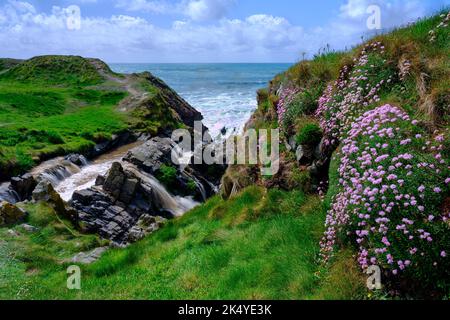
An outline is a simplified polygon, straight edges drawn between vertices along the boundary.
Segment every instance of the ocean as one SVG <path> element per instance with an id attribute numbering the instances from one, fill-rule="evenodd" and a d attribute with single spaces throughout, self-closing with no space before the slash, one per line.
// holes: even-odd
<path id="1" fill-rule="evenodd" d="M 224 126 L 230 134 L 234 130 L 239 133 L 256 107 L 256 91 L 261 88 L 266 87 L 269 81 L 277 74 L 289 68 L 291 64 L 134 64 L 116 63 L 110 65 L 113 71 L 123 73 L 131 73 L 147 71 L 162 79 L 195 108 L 201 112 L 204 117 L 204 124 L 209 128 L 212 137 L 217 137 Z"/>

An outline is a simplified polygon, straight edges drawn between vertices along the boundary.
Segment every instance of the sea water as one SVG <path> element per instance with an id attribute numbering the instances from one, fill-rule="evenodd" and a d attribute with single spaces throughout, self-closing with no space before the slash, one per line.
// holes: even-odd
<path id="1" fill-rule="evenodd" d="M 220 133 L 222 128 L 226 128 L 228 133 L 239 133 L 256 108 L 256 91 L 261 88 L 267 87 L 268 83 L 275 75 L 288 69 L 291 64 L 247 64 L 243 63 L 237 64 L 136 64 L 116 63 L 110 65 L 113 71 L 121 73 L 133 73 L 147 71 L 160 78 L 181 95 L 189 103 L 204 115 L 204 124 L 209 128 L 212 137 L 217 137 Z"/>

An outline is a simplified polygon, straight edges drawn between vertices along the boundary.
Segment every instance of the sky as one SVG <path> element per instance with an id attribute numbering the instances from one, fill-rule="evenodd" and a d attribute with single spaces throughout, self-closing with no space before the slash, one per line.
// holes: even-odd
<path id="1" fill-rule="evenodd" d="M 450 0 L 227 0 L 24 0 L 0 0 L 0 57 L 29 58 L 38 55 L 54 54 L 77 55 L 100 58 L 108 62 L 174 63 L 219 62 L 295 62 L 304 56 L 310 57 L 326 46 L 336 50 L 348 48 L 375 33 L 406 24 L 450 6 Z M 374 16 L 373 5 L 379 8 L 379 16 Z M 374 30 L 373 23 L 368 26 L 368 21 L 380 21 Z"/>

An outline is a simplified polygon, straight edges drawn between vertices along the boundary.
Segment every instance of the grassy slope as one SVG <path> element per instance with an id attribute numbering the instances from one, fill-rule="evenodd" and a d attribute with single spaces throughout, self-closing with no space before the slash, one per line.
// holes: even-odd
<path id="1" fill-rule="evenodd" d="M 31 237 L 24 235 L 8 241 L 8 248 L 3 248 L 0 263 L 7 264 L 0 275 L 0 298 L 65 299 L 295 299 L 346 299 L 360 297 L 364 293 L 363 282 L 349 252 L 342 252 L 334 265 L 321 271 L 316 262 L 318 243 L 323 230 L 324 211 L 316 196 L 307 196 L 297 191 L 285 192 L 274 189 L 268 192 L 258 187 L 250 187 L 233 199 L 224 201 L 216 197 L 179 219 L 172 221 L 161 230 L 126 249 L 109 250 L 97 263 L 82 268 L 82 291 L 70 291 L 65 288 L 67 264 L 59 265 L 58 261 L 84 249 L 92 247 L 96 242 L 91 236 L 74 236 L 50 213 L 45 205 L 31 211 L 30 223 L 40 226 L 42 230 Z M 2 230 L 2 238 L 6 237 L 6 230 Z"/>
<path id="2" fill-rule="evenodd" d="M 140 87 L 134 91 L 148 92 L 149 102 L 155 106 L 148 113 L 130 112 L 119 112 L 116 105 L 129 95 L 124 84 L 104 78 L 104 74 L 120 80 L 123 76 L 112 72 L 107 66 L 100 61 L 71 56 L 41 56 L 20 63 L 2 59 L 0 67 L 8 65 L 9 69 L 0 72 L 0 174 L 5 175 L 14 175 L 25 171 L 39 161 L 73 152 L 85 152 L 90 149 L 97 143 L 110 139 L 112 135 L 132 127 L 138 130 L 155 132 L 164 124 L 169 125 L 171 113 L 167 113 L 167 104 L 163 102 L 156 105 L 157 99 L 150 100 L 153 96 L 158 98 L 158 90 L 137 75 L 132 78 L 133 85 Z"/>

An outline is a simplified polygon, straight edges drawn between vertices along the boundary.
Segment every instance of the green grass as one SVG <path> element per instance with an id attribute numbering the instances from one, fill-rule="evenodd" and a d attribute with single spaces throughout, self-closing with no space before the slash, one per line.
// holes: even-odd
<path id="1" fill-rule="evenodd" d="M 142 76 L 136 75 L 129 80 L 132 85 L 149 94 L 147 100 L 129 112 L 120 112 L 116 106 L 129 95 L 122 83 L 109 79 L 104 79 L 104 74 L 122 79 L 124 75 L 114 74 L 107 65 L 100 61 L 71 56 L 41 56 L 22 62 L 5 59 L 0 60 L 0 77 L 0 172 L 1 180 L 23 173 L 39 162 L 55 156 L 64 155 L 72 152 L 87 153 L 96 143 L 108 140 L 114 135 L 129 129 L 156 134 L 162 128 L 178 126 L 177 122 L 163 95 Z"/>
<path id="2" fill-rule="evenodd" d="M 84 89 L 77 87 L 64 88 L 15 82 L 0 81 L 0 171 L 6 176 L 20 173 L 27 170 L 37 162 L 53 156 L 65 154 L 72 152 L 85 152 L 94 145 L 97 139 L 95 137 L 108 137 L 127 128 L 127 118 L 125 114 L 116 111 L 116 104 L 126 96 L 125 92 Z"/>
<path id="3" fill-rule="evenodd" d="M 82 266 L 82 291 L 69 291 L 66 287 L 66 264 L 60 265 L 57 260 L 75 253 L 73 245 L 85 237 L 80 236 L 74 237 L 60 225 L 63 236 L 52 227 L 45 228 L 31 238 L 26 236 L 7 242 L 16 249 L 14 264 L 9 264 L 8 282 L 0 292 L 0 298 L 61 299 L 321 299 L 325 298 L 336 299 L 360 298 L 364 293 L 363 282 L 351 256 L 344 251 L 329 269 L 324 269 L 317 263 L 318 243 L 323 231 L 324 212 L 318 197 L 305 195 L 298 191 L 287 192 L 274 189 L 269 191 L 256 187 L 251 187 L 226 202 L 215 196 L 205 204 L 191 211 L 181 218 L 168 222 L 164 228 L 140 242 L 125 249 L 110 250 L 97 262 L 89 266 Z M 44 208 L 35 208 L 29 221 L 36 224 L 48 224 L 47 215 L 37 214 Z M 32 248 L 32 259 L 27 259 L 26 255 Z M 82 243 L 93 244 L 89 238 Z"/>

